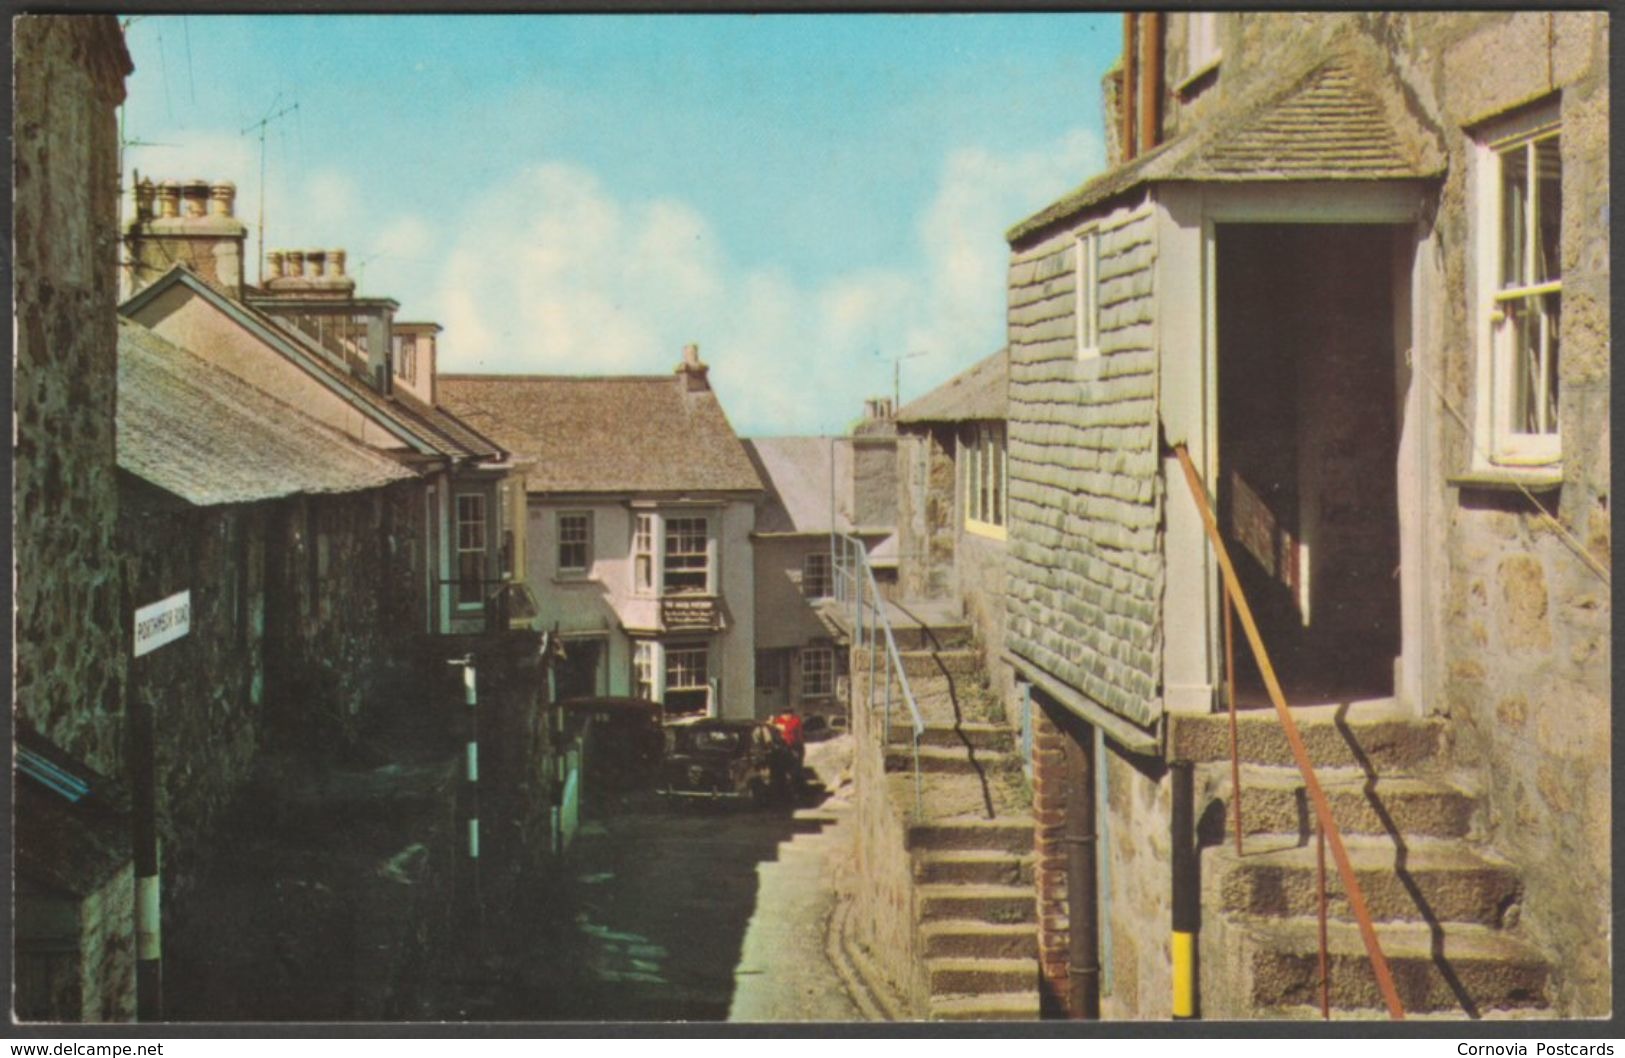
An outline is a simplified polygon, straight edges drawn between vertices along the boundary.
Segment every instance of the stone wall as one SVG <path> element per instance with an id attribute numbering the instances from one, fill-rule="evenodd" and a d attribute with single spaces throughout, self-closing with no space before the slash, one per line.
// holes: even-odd
<path id="1" fill-rule="evenodd" d="M 1066 756 L 1069 736 L 1056 721 L 1066 722 L 1060 715 L 1042 706 L 1042 692 L 1033 691 L 1033 811 L 1035 826 L 1035 861 L 1034 880 L 1037 903 L 1041 1014 L 1046 1017 L 1076 1017 L 1070 1002 L 1070 905 L 1068 899 L 1068 851 L 1065 843 L 1067 788 Z"/>
<path id="2" fill-rule="evenodd" d="M 1013 250 L 1009 272 L 1010 420 L 1009 600 L 1007 641 L 1013 651 L 1109 708 L 1143 724 L 1157 718 L 1159 706 L 1162 501 L 1156 422 L 1152 271 L 1156 253 L 1150 212 L 1119 210 L 1099 223 L 1100 355 L 1079 359 L 1076 312 L 1077 243 L 1070 232 Z"/>
<path id="3" fill-rule="evenodd" d="M 892 800 L 884 760 L 884 710 L 865 708 L 869 668 L 868 651 L 853 649 L 850 656 L 852 698 L 853 776 L 856 822 L 854 874 L 856 880 L 851 930 L 853 940 L 860 945 L 868 963 L 885 978 L 885 984 L 904 1007 L 899 1016 L 918 1020 L 926 1016 L 929 992 L 923 955 L 918 949 L 913 868 L 904 818 Z"/>
<path id="4" fill-rule="evenodd" d="M 14 22 L 14 190 L 15 349 L 14 558 L 16 573 L 16 708 L 40 732 L 105 774 L 118 775 L 122 761 L 124 665 L 129 614 L 121 609 L 113 542 L 117 504 L 115 451 L 118 137 L 114 109 L 122 100 L 129 61 L 114 17 L 24 16 Z"/>

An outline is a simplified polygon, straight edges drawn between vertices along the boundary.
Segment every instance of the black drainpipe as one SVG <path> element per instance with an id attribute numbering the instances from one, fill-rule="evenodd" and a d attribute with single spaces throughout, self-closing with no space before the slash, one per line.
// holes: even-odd
<path id="1" fill-rule="evenodd" d="M 1069 929 L 1069 1006 L 1074 1019 L 1099 1020 L 1099 1004 L 1098 911 L 1097 892 L 1094 727 L 1081 721 L 1073 721 L 1067 742 L 1068 777 L 1066 814 L 1067 872 L 1067 894 Z"/>

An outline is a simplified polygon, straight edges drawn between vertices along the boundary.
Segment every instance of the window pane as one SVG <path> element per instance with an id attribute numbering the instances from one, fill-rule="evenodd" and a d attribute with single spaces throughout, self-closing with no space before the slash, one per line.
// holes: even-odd
<path id="1" fill-rule="evenodd" d="M 1538 184 L 1538 242 L 1536 248 L 1536 272 L 1532 282 L 1546 282 L 1561 278 L 1561 227 L 1562 223 L 1561 168 L 1559 138 L 1554 136 L 1536 142 L 1533 146 Z"/>
<path id="2" fill-rule="evenodd" d="M 1513 344 L 1513 367 L 1508 396 L 1511 402 L 1511 428 L 1514 433 L 1544 434 L 1557 432 L 1558 368 L 1560 294 L 1509 301 L 1505 306 Z"/>
<path id="3" fill-rule="evenodd" d="M 707 518 L 673 518 L 666 521 L 664 587 L 667 592 L 704 592 L 708 588 Z"/>
<path id="4" fill-rule="evenodd" d="M 1503 288 L 1526 285 L 1524 261 L 1526 242 L 1526 215 L 1528 174 L 1527 145 L 1521 145 L 1501 153 L 1501 269 L 1500 284 Z"/>
<path id="5" fill-rule="evenodd" d="M 826 648 L 811 648 L 803 651 L 801 655 L 802 679 L 801 694 L 807 697 L 819 697 L 832 695 L 834 687 L 833 652 Z"/>
<path id="6" fill-rule="evenodd" d="M 559 517 L 559 546 L 558 565 L 561 570 L 584 570 L 589 566 L 590 548 L 590 517 L 585 514 L 566 514 Z"/>

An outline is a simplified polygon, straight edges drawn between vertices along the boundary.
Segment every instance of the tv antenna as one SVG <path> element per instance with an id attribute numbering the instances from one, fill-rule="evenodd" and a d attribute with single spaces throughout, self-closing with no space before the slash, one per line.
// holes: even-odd
<path id="1" fill-rule="evenodd" d="M 931 350 L 918 350 L 901 354 L 895 354 L 889 357 L 893 362 L 894 372 L 894 391 L 893 408 L 894 412 L 900 408 L 900 366 L 903 361 L 929 355 Z M 876 350 L 875 355 L 887 360 L 883 354 Z"/>
<path id="2" fill-rule="evenodd" d="M 272 122 L 298 109 L 300 104 L 296 102 L 272 113 L 280 98 L 280 91 L 273 99 L 267 114 L 258 121 L 242 128 L 240 136 L 258 130 L 260 165 L 258 240 L 258 285 L 264 286 L 265 236 L 265 204 L 267 196 L 265 138 L 267 126 Z"/>

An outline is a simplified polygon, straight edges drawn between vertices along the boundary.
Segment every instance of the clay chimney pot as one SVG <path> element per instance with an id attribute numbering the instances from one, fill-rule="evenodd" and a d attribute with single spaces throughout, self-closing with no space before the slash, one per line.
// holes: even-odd
<path id="1" fill-rule="evenodd" d="M 160 218 L 174 218 L 179 217 L 180 185 L 175 181 L 166 181 L 158 186 L 157 196 Z"/>
<path id="2" fill-rule="evenodd" d="M 312 277 L 319 278 L 324 276 L 326 272 L 326 256 L 325 251 L 318 249 L 305 250 L 304 256 L 308 267 L 308 274 Z"/>
<path id="3" fill-rule="evenodd" d="M 270 273 L 269 278 L 274 279 L 282 278 L 284 274 L 284 254 L 280 251 L 270 251 L 267 255 L 267 262 Z"/>
<path id="4" fill-rule="evenodd" d="M 219 217 L 232 217 L 234 213 L 234 205 L 236 190 L 234 183 L 230 182 L 221 182 L 211 185 L 209 192 L 209 211 L 211 215 Z"/>
<path id="5" fill-rule="evenodd" d="M 329 266 L 329 274 L 335 277 L 345 277 L 346 271 L 347 252 L 343 249 L 330 249 L 327 254 Z"/>
<path id="6" fill-rule="evenodd" d="M 182 195 L 185 207 L 185 215 L 190 218 L 202 217 L 206 215 L 209 195 L 209 185 L 205 180 L 195 179 L 186 183 L 182 189 Z"/>
<path id="7" fill-rule="evenodd" d="M 304 276 L 304 252 L 297 250 L 289 250 L 284 252 L 287 266 L 287 277 L 292 278 L 300 278 Z"/>

